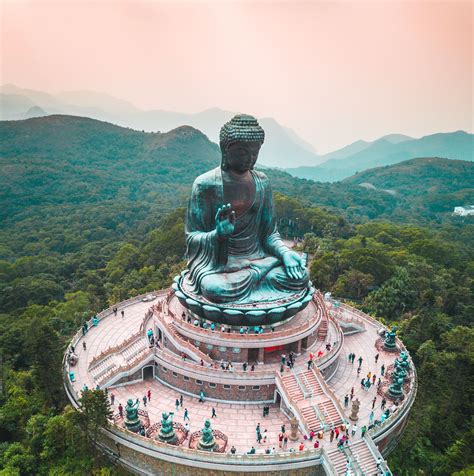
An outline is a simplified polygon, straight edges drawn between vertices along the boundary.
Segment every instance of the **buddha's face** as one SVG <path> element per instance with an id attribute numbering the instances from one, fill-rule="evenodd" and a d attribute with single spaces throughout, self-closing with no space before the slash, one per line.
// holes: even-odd
<path id="1" fill-rule="evenodd" d="M 228 168 L 232 171 L 241 174 L 245 173 L 252 169 L 257 160 L 261 145 L 261 142 L 234 142 L 227 149 L 227 156 L 226 156 Z"/>

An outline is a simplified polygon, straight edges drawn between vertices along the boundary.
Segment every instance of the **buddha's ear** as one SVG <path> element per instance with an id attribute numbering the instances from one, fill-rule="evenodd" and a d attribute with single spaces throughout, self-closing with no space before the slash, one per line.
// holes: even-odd
<path id="1" fill-rule="evenodd" d="M 225 146 L 221 146 L 221 169 L 225 171 L 228 169 L 227 157 L 228 149 L 228 145 L 223 145 Z"/>

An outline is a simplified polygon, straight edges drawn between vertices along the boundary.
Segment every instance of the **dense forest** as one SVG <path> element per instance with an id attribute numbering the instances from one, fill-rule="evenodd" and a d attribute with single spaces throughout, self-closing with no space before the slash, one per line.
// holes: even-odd
<path id="1" fill-rule="evenodd" d="M 119 474 L 94 448 L 92 428 L 104 423 L 107 405 L 102 391 L 92 391 L 84 396 L 87 418 L 68 407 L 62 391 L 61 358 L 70 338 L 85 318 L 117 301 L 154 289 L 166 287 L 184 263 L 184 204 L 194 177 L 219 163 L 219 149 L 198 131 L 186 126 L 166 134 L 146 134 L 87 119 L 52 116 L 46 118 L 0 123 L 1 154 L 0 305 L 0 475 L 30 475 Z M 345 183 L 323 184 L 293 178 L 283 172 L 269 170 L 275 193 L 281 234 L 301 237 L 301 246 L 312 255 L 310 274 L 316 286 L 352 303 L 385 322 L 396 324 L 417 365 L 420 384 L 417 399 L 402 440 L 388 461 L 396 475 L 466 475 L 474 473 L 472 414 L 474 398 L 472 375 L 474 357 L 472 319 L 474 311 L 474 221 L 451 217 L 449 211 L 460 202 L 451 196 L 461 189 L 472 196 L 472 168 L 461 162 L 464 172 L 460 175 L 458 161 L 442 161 L 440 183 L 456 177 L 454 188 L 435 186 L 435 172 L 425 193 L 407 194 L 403 187 L 410 189 L 410 167 L 398 182 L 384 183 L 371 176 L 370 183 L 381 189 L 403 184 L 398 195 Z M 434 194 L 444 205 L 439 209 L 432 207 Z"/>

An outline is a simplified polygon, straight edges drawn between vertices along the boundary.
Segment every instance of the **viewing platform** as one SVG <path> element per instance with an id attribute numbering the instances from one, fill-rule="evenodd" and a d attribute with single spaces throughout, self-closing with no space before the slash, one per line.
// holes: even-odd
<path id="1" fill-rule="evenodd" d="M 416 394 L 416 373 L 413 364 L 405 385 L 403 399 L 396 405 L 388 399 L 383 411 L 381 404 L 389 370 L 400 353 L 380 351 L 375 345 L 385 327 L 372 318 L 344 304 L 336 308 L 317 291 L 304 310 L 278 325 L 247 328 L 211 325 L 188 313 L 169 289 L 128 300 L 100 313 L 97 326 L 90 325 L 85 335 L 79 330 L 72 342 L 78 362 L 71 366 L 68 353 L 64 359 L 64 382 L 69 399 L 76 409 L 83 387 L 107 389 L 109 396 L 114 395 L 114 418 L 109 428 L 103 430 L 100 445 L 105 453 L 135 474 L 168 474 L 172 467 L 177 474 L 214 474 L 249 473 L 270 474 L 285 471 L 289 474 L 344 475 L 348 462 L 353 475 L 372 475 L 385 466 L 383 459 L 395 446 L 405 425 Z M 163 411 L 172 412 L 177 425 L 189 425 L 189 434 L 201 430 L 206 418 L 210 418 L 213 431 L 225 436 L 225 450 L 221 454 L 190 448 L 187 436 L 177 447 L 154 439 Z M 124 406 L 128 399 L 139 400 L 141 417 L 146 437 L 126 430 L 118 413 L 118 404 Z M 336 437 L 330 442 L 330 429 L 350 424 L 348 445 L 338 450 Z M 381 384 L 362 389 L 361 380 L 370 372 L 381 378 Z M 350 420 L 352 401 L 360 401 L 356 432 L 352 435 L 354 421 Z M 288 440 L 285 449 L 278 439 L 283 424 Z M 256 440 L 256 427 L 259 422 L 262 435 L 261 444 Z M 395 341 L 399 351 L 407 351 L 399 339 Z M 150 390 L 152 398 L 144 405 L 143 398 Z M 290 353 L 294 356 L 294 366 L 287 366 Z M 353 397 L 346 406 L 345 398 L 353 389 Z M 354 364 L 347 358 L 352 352 L 356 355 Z M 292 422 L 294 426 L 295 440 L 290 439 Z M 360 430 L 364 426 L 368 427 L 363 438 Z M 153 332 L 153 345 L 149 338 L 150 328 Z M 190 418 L 184 421 L 185 408 Z M 268 408 L 268 416 L 263 416 L 264 408 Z M 247 454 L 254 446 L 256 454 Z M 217 416 L 211 419 L 212 408 Z M 382 417 L 389 408 L 389 417 Z M 182 395 L 183 406 L 178 404 Z M 384 365 L 385 375 L 380 374 Z"/>

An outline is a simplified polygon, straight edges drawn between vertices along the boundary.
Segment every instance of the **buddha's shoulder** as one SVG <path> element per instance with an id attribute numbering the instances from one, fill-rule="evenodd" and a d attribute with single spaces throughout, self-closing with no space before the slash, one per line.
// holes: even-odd
<path id="1" fill-rule="evenodd" d="M 252 173 L 265 185 L 270 183 L 269 179 L 267 175 L 261 171 L 257 170 L 253 170 L 253 172 Z"/>
<path id="2" fill-rule="evenodd" d="M 203 174 L 199 175 L 194 181 L 193 188 L 206 189 L 215 187 L 219 180 L 222 180 L 220 173 L 220 167 L 216 168 L 208 171 Z"/>

